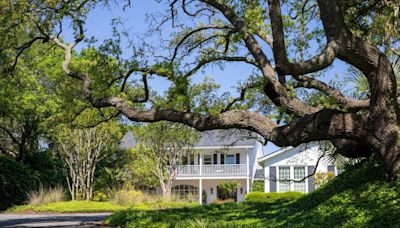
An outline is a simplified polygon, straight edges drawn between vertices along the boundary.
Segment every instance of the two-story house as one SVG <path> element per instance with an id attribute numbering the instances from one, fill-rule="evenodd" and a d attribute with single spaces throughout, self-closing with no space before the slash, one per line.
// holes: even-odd
<path id="1" fill-rule="evenodd" d="M 249 192 L 257 169 L 263 169 L 258 164 L 257 159 L 263 155 L 263 146 L 258 140 L 258 135 L 249 133 L 243 134 L 243 131 L 235 130 L 214 130 L 203 132 L 199 141 L 194 147 L 195 153 L 183 159 L 177 168 L 174 183 L 173 181 L 172 193 L 184 197 L 188 195 L 196 197 L 201 204 L 208 204 L 219 198 L 218 185 L 222 182 L 233 182 L 237 183 L 237 187 L 235 197 L 237 202 L 242 202 L 246 193 Z M 121 147 L 128 148 L 134 146 L 133 133 L 128 133 L 121 142 Z"/>

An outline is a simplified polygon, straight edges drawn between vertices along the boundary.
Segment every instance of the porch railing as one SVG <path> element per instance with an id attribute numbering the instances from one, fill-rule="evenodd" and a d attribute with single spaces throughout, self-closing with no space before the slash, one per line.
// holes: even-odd
<path id="1" fill-rule="evenodd" d="M 178 166 L 177 169 L 177 177 L 182 176 L 244 176 L 248 173 L 247 172 L 246 164 L 227 164 L 223 165 L 188 165 Z"/>

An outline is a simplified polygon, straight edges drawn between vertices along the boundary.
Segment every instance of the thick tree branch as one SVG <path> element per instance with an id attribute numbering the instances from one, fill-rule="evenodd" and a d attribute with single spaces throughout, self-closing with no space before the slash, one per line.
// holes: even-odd
<path id="1" fill-rule="evenodd" d="M 375 46 L 353 35 L 347 28 L 345 24 L 344 17 L 338 2 L 325 0 L 318 0 L 318 5 L 320 9 L 320 13 L 324 28 L 325 34 L 327 35 L 328 41 L 337 40 L 339 44 L 339 51 L 337 55 L 338 58 L 354 66 L 364 73 L 368 80 L 371 90 L 370 113 L 370 118 L 376 120 L 393 119 L 400 123 L 400 112 L 397 101 L 397 85 L 393 70 L 387 57 Z"/>
<path id="2" fill-rule="evenodd" d="M 269 0 L 270 9 L 269 12 L 271 23 L 273 39 L 273 51 L 275 62 L 275 67 L 279 75 L 300 75 L 315 72 L 323 69 L 327 67 L 332 64 L 338 52 L 339 48 L 337 41 L 333 40 L 328 42 L 323 52 L 317 55 L 306 61 L 302 62 L 293 63 L 289 62 L 285 46 L 283 21 L 282 19 L 280 1 L 278 0 Z"/>
<path id="3" fill-rule="evenodd" d="M 360 100 L 354 99 L 344 95 L 340 91 L 333 87 L 321 81 L 314 78 L 309 77 L 302 75 L 293 75 L 294 78 L 298 81 L 300 81 L 295 85 L 296 89 L 297 87 L 310 88 L 316 89 L 324 93 L 329 96 L 333 97 L 337 102 L 350 110 L 354 110 L 356 111 L 364 108 L 368 108 L 369 106 L 369 100 Z"/>
<path id="4" fill-rule="evenodd" d="M 266 55 L 264 53 L 261 47 L 256 40 L 252 34 L 248 32 L 244 21 L 237 15 L 233 9 L 219 1 L 213 0 L 202 0 L 202 2 L 214 7 L 220 11 L 231 23 L 237 31 L 243 34 L 243 39 L 249 51 L 253 56 L 257 63 L 263 75 L 267 81 L 264 90 L 266 94 L 276 105 L 285 107 L 288 110 L 297 114 L 301 116 L 305 114 L 317 112 L 319 109 L 308 105 L 296 98 L 292 98 L 288 93 L 283 85 L 276 79 L 275 75 L 275 71 Z"/>

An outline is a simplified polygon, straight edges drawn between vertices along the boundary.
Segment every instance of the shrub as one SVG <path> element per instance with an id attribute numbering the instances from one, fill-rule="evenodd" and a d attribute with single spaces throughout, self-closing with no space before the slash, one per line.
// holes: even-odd
<path id="1" fill-rule="evenodd" d="M 101 191 L 97 191 L 95 192 L 94 192 L 92 200 L 94 201 L 103 202 L 109 200 L 110 196 L 111 195 L 106 192 Z"/>
<path id="2" fill-rule="evenodd" d="M 255 180 L 252 185 L 252 191 L 257 192 L 263 192 L 264 190 L 264 181 L 260 180 Z"/>
<path id="3" fill-rule="evenodd" d="M 254 192 L 250 192 L 245 196 L 245 200 L 246 202 L 255 203 L 267 203 L 279 201 L 287 202 L 298 199 L 299 198 L 304 194 L 302 193 L 298 192 L 294 192 L 274 193 Z"/>
<path id="4" fill-rule="evenodd" d="M 18 162 L 11 158 L 3 156 L 0 156 L 0 210 L 3 210 L 13 205 L 19 204 L 25 201 L 27 196 L 27 193 L 33 189 L 37 179 L 33 171 L 24 165 Z"/>
<path id="5" fill-rule="evenodd" d="M 28 203 L 31 205 L 41 205 L 56 202 L 60 202 L 64 200 L 64 189 L 61 187 L 47 188 L 43 188 L 42 184 L 37 191 L 31 191 L 28 195 Z"/>
<path id="6" fill-rule="evenodd" d="M 220 204 L 231 203 L 235 202 L 235 200 L 230 198 L 222 200 L 221 199 L 217 199 L 213 201 L 212 200 L 212 204 Z"/>
<path id="7" fill-rule="evenodd" d="M 118 204 L 123 205 L 136 204 L 145 201 L 145 198 L 143 193 L 139 191 L 131 190 L 118 190 L 120 191 L 116 191 L 113 195 L 112 201 Z"/>

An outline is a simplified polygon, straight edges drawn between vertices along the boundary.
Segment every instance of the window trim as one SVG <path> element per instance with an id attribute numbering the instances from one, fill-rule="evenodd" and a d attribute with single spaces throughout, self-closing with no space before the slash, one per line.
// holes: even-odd
<path id="1" fill-rule="evenodd" d="M 286 165 L 276 166 L 277 179 L 276 184 L 276 191 L 278 192 L 282 192 L 280 186 L 281 182 L 280 180 L 281 178 L 280 173 L 280 169 L 285 167 L 289 167 L 289 180 L 295 180 L 294 175 L 295 170 L 294 172 L 295 167 L 300 167 L 304 168 L 304 177 L 308 176 L 307 165 L 299 164 L 301 165 Z M 291 181 L 289 181 L 289 191 L 293 192 L 295 189 L 294 184 L 295 186 L 295 182 Z M 304 191 L 305 193 L 308 192 L 308 187 L 307 182 L 308 178 L 307 178 L 303 181 L 304 185 Z"/>
<path id="2" fill-rule="evenodd" d="M 213 155 L 212 154 L 208 155 L 210 154 L 204 154 L 203 157 L 203 165 L 213 165 Z M 209 156 L 210 160 L 210 164 L 206 164 L 206 156 L 208 158 Z"/>

